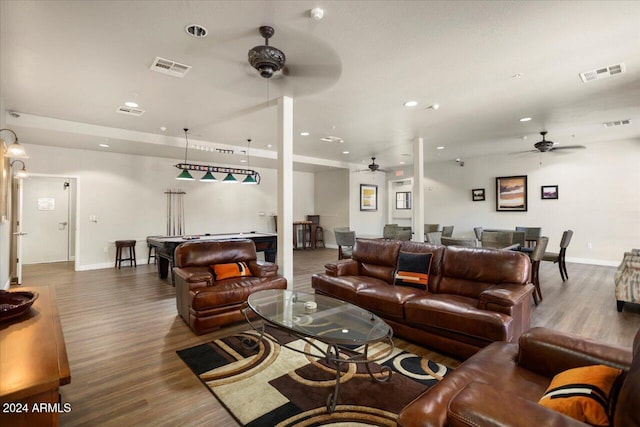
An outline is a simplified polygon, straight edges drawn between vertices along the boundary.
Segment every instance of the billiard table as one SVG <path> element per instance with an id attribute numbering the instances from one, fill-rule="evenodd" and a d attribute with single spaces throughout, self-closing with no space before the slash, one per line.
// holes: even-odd
<path id="1" fill-rule="evenodd" d="M 227 240 L 236 240 L 249 239 L 255 242 L 257 252 L 264 252 L 265 261 L 272 262 L 276 262 L 277 244 L 277 234 L 271 233 L 249 232 L 239 233 L 206 234 L 183 236 L 147 236 L 147 243 L 150 249 L 155 248 L 158 272 L 160 278 L 167 278 L 168 273 L 174 264 L 174 252 L 176 247 L 181 244 L 187 242 Z"/>

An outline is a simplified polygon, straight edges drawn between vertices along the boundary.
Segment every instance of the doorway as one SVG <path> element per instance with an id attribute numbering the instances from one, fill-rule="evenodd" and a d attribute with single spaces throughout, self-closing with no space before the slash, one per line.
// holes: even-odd
<path id="1" fill-rule="evenodd" d="M 63 177 L 32 176 L 22 181 L 20 202 L 22 214 L 18 219 L 20 232 L 17 237 L 22 240 L 20 246 L 22 254 L 18 256 L 18 265 L 22 265 L 57 262 L 67 262 L 75 259 L 75 246 L 76 220 L 75 216 L 76 192 L 76 179 Z"/>

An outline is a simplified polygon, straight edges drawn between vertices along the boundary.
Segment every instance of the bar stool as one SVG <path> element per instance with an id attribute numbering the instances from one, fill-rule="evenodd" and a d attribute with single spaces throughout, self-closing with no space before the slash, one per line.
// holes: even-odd
<path id="1" fill-rule="evenodd" d="M 136 242 L 135 240 L 115 240 L 116 249 L 116 253 L 115 266 L 120 269 L 122 261 L 129 261 L 131 266 L 137 267 L 136 260 L 135 248 Z M 123 258 L 123 248 L 128 248 L 129 254 L 129 258 Z"/>

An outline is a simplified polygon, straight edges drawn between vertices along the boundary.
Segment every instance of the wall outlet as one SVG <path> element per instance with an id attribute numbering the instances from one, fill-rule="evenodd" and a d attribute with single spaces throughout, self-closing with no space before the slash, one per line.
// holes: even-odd
<path id="1" fill-rule="evenodd" d="M 588 242 L 587 247 L 589 248 L 587 249 L 592 249 L 593 247 L 592 242 Z"/>

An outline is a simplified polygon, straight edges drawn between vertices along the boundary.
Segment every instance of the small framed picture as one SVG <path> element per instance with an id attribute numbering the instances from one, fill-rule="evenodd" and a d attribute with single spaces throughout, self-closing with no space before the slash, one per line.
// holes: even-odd
<path id="1" fill-rule="evenodd" d="M 481 189 L 472 189 L 472 200 L 475 201 L 484 201 L 485 199 L 485 189 L 483 188 Z"/>
<path id="2" fill-rule="evenodd" d="M 541 199 L 558 199 L 558 185 L 544 185 L 546 186 L 541 186 Z"/>

